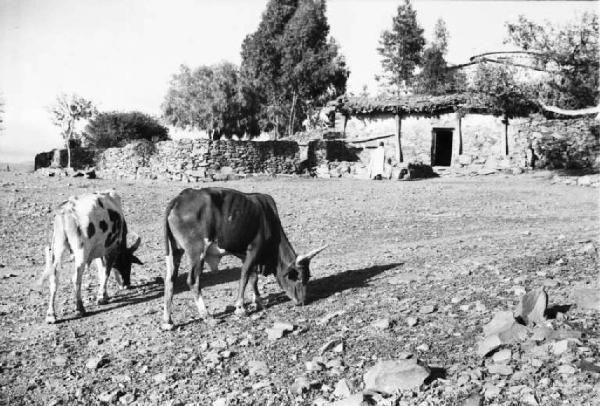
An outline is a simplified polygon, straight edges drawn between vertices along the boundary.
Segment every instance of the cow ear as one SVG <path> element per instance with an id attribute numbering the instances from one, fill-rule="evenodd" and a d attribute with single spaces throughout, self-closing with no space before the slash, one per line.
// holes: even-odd
<path id="1" fill-rule="evenodd" d="M 137 238 L 135 241 L 128 249 L 131 253 L 135 252 L 139 247 L 141 243 L 141 237 L 137 236 Z"/>
<path id="2" fill-rule="evenodd" d="M 132 264 L 136 264 L 143 265 L 143 264 L 140 259 L 136 256 L 135 255 L 131 255 L 131 260 Z"/>
<path id="3" fill-rule="evenodd" d="M 325 245 L 321 247 L 311 251 L 305 255 L 301 255 L 296 258 L 296 265 L 300 266 L 304 263 L 310 262 L 311 259 L 319 253 L 328 247 L 328 245 Z"/>

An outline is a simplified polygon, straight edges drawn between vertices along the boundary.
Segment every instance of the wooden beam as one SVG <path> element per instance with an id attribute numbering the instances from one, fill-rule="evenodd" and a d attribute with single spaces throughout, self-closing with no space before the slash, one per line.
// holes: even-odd
<path id="1" fill-rule="evenodd" d="M 376 136 L 363 138 L 347 139 L 341 139 L 349 143 L 362 143 L 381 139 L 390 138 L 395 136 L 395 134 L 390 134 L 386 135 Z"/>
<path id="2" fill-rule="evenodd" d="M 462 128 L 462 117 L 459 116 L 458 121 L 458 127 L 459 143 L 458 154 L 461 155 L 463 154 L 463 147 Z"/>
<path id="3" fill-rule="evenodd" d="M 401 117 L 399 113 L 397 112 L 395 116 L 396 126 L 396 134 L 397 138 L 396 149 L 396 157 L 399 163 L 403 163 L 403 157 L 401 141 Z"/>

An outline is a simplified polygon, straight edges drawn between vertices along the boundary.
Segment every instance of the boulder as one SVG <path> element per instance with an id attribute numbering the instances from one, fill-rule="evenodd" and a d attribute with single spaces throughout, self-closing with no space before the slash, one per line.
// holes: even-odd
<path id="1" fill-rule="evenodd" d="M 367 371 L 364 377 L 365 389 L 386 394 L 392 394 L 399 390 L 407 390 L 418 389 L 430 375 L 431 371 L 428 367 L 415 358 L 412 359 L 380 361 Z"/>
<path id="2" fill-rule="evenodd" d="M 577 307 L 586 310 L 593 310 L 600 311 L 600 288 L 578 288 L 573 291 L 573 297 Z"/>
<path id="3" fill-rule="evenodd" d="M 531 324 L 541 325 L 546 319 L 545 314 L 548 302 L 548 296 L 543 287 L 527 293 L 521 297 L 520 301 L 515 313 L 515 317 L 527 325 L 533 325 Z"/>

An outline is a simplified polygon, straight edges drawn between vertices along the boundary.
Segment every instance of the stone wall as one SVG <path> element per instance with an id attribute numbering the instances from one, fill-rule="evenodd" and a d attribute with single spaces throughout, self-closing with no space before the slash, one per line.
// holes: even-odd
<path id="1" fill-rule="evenodd" d="M 523 156 L 529 156 L 532 148 L 536 157 L 535 168 L 560 169 L 582 169 L 591 172 L 600 172 L 600 122 L 593 118 L 583 118 L 564 120 L 547 120 L 539 116 L 535 116 L 520 126 L 518 139 L 519 143 L 517 149 L 521 151 Z"/>
<path id="2" fill-rule="evenodd" d="M 459 156 L 458 117 L 454 112 L 435 118 L 425 118 L 407 117 L 402 119 L 401 126 L 401 136 L 403 157 L 406 162 L 420 162 L 431 165 L 432 130 L 434 127 L 452 129 L 453 133 L 452 155 L 454 164 L 459 164 Z M 468 161 L 478 164 L 485 164 L 488 160 L 497 161 L 503 154 L 504 125 L 501 118 L 489 115 L 469 114 L 461 120 L 463 148 L 463 157 L 462 162 Z M 395 118 L 391 115 L 370 119 L 360 119 L 353 117 L 348 121 L 346 128 L 346 137 L 350 139 L 355 138 L 364 138 L 396 134 Z M 513 150 L 517 144 L 516 137 L 521 124 L 526 119 L 515 119 L 510 121 L 508 132 L 509 151 Z M 376 146 L 380 141 L 384 142 L 387 156 L 395 157 L 395 136 L 382 140 L 378 140 L 363 144 L 367 148 Z M 338 120 L 335 127 L 341 125 Z"/>
<path id="3" fill-rule="evenodd" d="M 303 159 L 299 145 L 291 141 L 268 141 L 264 142 L 196 139 L 183 139 L 175 141 L 165 141 L 154 144 L 146 141 L 136 141 L 122 148 L 111 148 L 99 153 L 97 167 L 102 177 L 117 177 L 191 181 L 211 178 L 243 176 L 249 174 L 291 174 L 299 171 Z"/>
<path id="4" fill-rule="evenodd" d="M 42 168 L 63 168 L 67 167 L 68 161 L 68 153 L 66 149 L 55 149 L 51 151 L 36 154 L 34 164 L 34 169 L 36 170 Z M 77 147 L 71 147 L 71 166 L 75 169 L 81 169 L 95 166 L 96 162 L 97 151 L 92 149 Z"/>
<path id="5" fill-rule="evenodd" d="M 559 168 L 573 168 L 600 171 L 600 152 L 599 141 L 600 123 L 592 118 L 567 119 L 563 120 L 548 120 L 541 116 L 534 116 L 527 118 L 511 119 L 508 128 L 508 142 L 509 156 L 504 155 L 504 125 L 501 118 L 488 115 L 469 114 L 462 118 L 461 123 L 463 151 L 459 156 L 458 117 L 454 114 L 448 114 L 435 118 L 421 118 L 407 117 L 402 120 L 402 149 L 405 162 L 416 162 L 431 163 L 432 129 L 435 127 L 453 129 L 452 166 L 478 166 L 490 168 L 530 167 L 530 144 L 538 158 L 536 167 L 552 169 Z M 347 123 L 346 138 L 364 138 L 392 134 L 396 132 L 394 116 L 371 119 L 363 119 L 351 118 Z M 394 136 L 383 140 L 387 156 L 393 157 L 396 140 Z M 378 140 L 362 144 L 367 151 L 381 141 Z M 336 120 L 336 130 L 341 124 Z"/>

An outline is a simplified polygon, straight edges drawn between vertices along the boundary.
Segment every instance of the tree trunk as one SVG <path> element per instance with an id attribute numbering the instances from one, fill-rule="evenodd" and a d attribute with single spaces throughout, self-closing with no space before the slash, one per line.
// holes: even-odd
<path id="1" fill-rule="evenodd" d="M 67 168 L 71 168 L 71 154 L 70 139 L 67 139 L 66 145 L 67 149 L 68 160 L 67 163 Z"/>
<path id="2" fill-rule="evenodd" d="M 509 155 L 508 136 L 508 129 L 509 121 L 508 117 L 505 116 L 504 122 L 505 126 L 504 142 L 505 148 L 505 155 L 507 156 Z"/>
<path id="3" fill-rule="evenodd" d="M 462 127 L 462 119 L 463 118 L 459 117 L 458 122 L 459 141 L 459 145 L 458 154 L 461 155 L 463 154 L 463 146 Z"/>
<path id="4" fill-rule="evenodd" d="M 293 133 L 294 115 L 295 106 L 297 99 L 296 91 L 294 89 L 293 94 L 292 103 L 291 107 L 290 116 L 290 121 L 288 129 L 288 136 L 292 137 Z"/>
<path id="5" fill-rule="evenodd" d="M 396 149 L 396 156 L 398 160 L 399 164 L 403 162 L 403 158 L 401 142 L 401 118 L 398 112 L 395 116 L 396 126 L 396 134 L 397 138 Z"/>
<path id="6" fill-rule="evenodd" d="M 71 151 L 70 142 L 72 138 L 72 123 L 69 121 L 67 125 L 66 134 L 66 144 L 68 159 L 67 164 L 67 168 L 72 168 L 71 161 Z"/>

